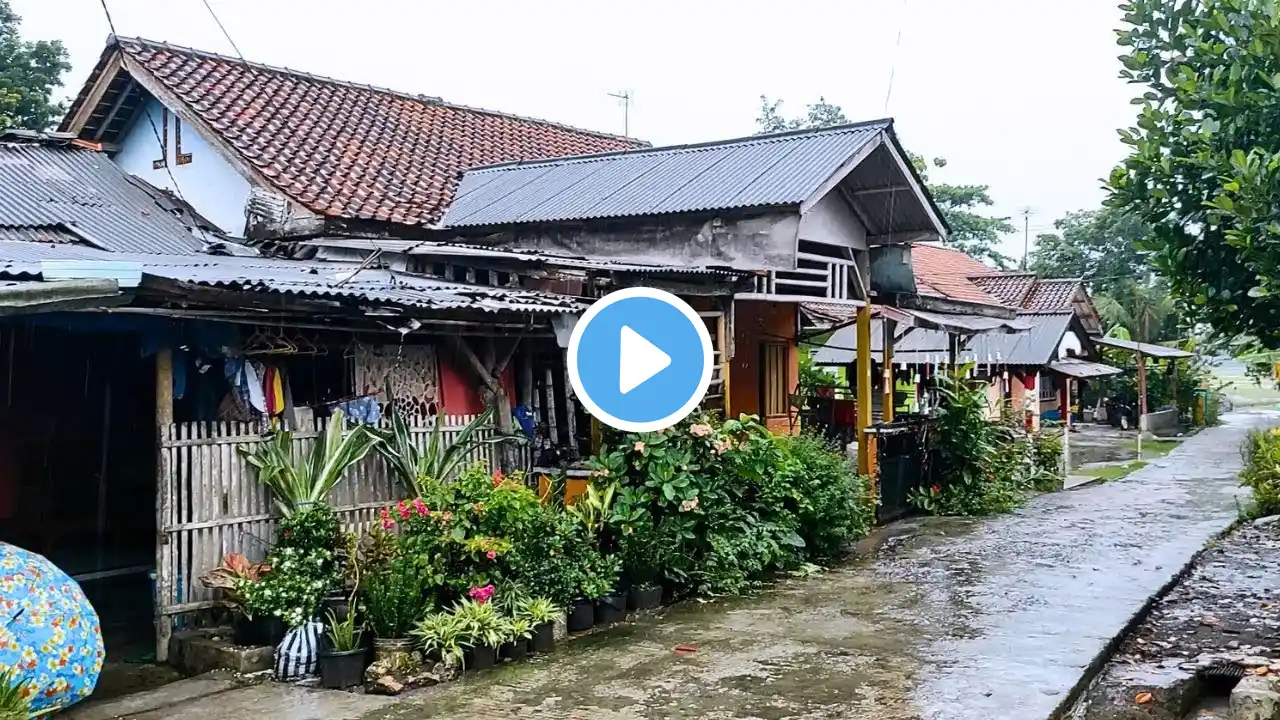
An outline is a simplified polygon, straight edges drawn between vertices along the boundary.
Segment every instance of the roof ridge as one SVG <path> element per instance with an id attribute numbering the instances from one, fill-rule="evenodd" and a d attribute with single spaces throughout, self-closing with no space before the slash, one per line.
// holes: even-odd
<path id="1" fill-rule="evenodd" d="M 639 148 L 650 146 L 648 142 L 635 138 L 598 131 L 543 119 L 450 102 L 438 96 L 410 93 L 385 87 L 345 80 L 289 68 L 258 62 L 192 47 L 134 36 L 111 35 L 108 39 L 108 47 L 115 44 L 123 49 L 128 41 L 151 48 L 182 52 L 209 59 L 238 64 L 270 72 L 284 74 L 313 81 L 396 96 L 408 100 L 482 114 L 533 123 L 616 141 L 636 143 Z"/>
<path id="2" fill-rule="evenodd" d="M 468 173 L 488 172 L 518 166 L 525 167 L 543 164 L 563 164 L 567 162 L 587 162 L 617 156 L 651 153 L 685 151 L 730 145 L 740 143 L 774 141 L 791 137 L 808 135 L 832 134 L 881 125 L 883 130 L 892 130 L 893 118 L 881 118 L 873 120 L 862 121 L 830 126 L 744 136 L 717 140 L 671 145 L 639 147 L 631 149 L 556 158 L 545 158 L 511 161 L 477 166 L 467 169 Z"/>

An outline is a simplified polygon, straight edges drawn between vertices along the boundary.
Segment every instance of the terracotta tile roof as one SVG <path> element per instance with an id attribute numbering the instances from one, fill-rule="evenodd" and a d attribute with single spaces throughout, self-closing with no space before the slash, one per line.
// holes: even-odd
<path id="1" fill-rule="evenodd" d="M 989 267 L 960 251 L 929 244 L 916 244 L 911 247 L 912 266 L 918 288 L 921 294 L 947 297 L 955 300 L 991 304 L 1001 304 L 997 298 L 985 292 L 969 277 L 995 272 Z"/>
<path id="2" fill-rule="evenodd" d="M 992 272 L 994 274 L 971 277 L 972 281 L 990 295 L 998 299 L 1001 304 L 1017 307 L 1021 307 L 1036 282 L 1036 276 L 1031 273 L 1014 272 L 1006 273 Z"/>
<path id="3" fill-rule="evenodd" d="M 1021 309 L 1036 312 L 1071 311 L 1076 290 L 1082 281 L 1075 279 L 1048 279 L 1037 281 L 1031 293 L 1021 305 Z"/>
<path id="4" fill-rule="evenodd" d="M 322 216 L 416 224 L 437 222 L 452 197 L 463 169 L 502 162 L 604 152 L 647 146 L 641 141 L 578 129 L 559 124 L 445 103 L 438 99 L 350 83 L 134 37 L 113 39 L 126 56 L 186 104 L 186 109 L 212 128 L 225 143 L 287 195 Z M 73 117 L 89 93 L 83 90 L 66 117 Z M 95 76 L 110 58 L 106 52 Z"/>

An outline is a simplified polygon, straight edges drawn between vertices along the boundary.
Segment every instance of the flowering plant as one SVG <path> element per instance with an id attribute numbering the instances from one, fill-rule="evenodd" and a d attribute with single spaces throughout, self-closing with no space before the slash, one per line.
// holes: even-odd
<path id="1" fill-rule="evenodd" d="M 292 547 L 278 548 L 272 551 L 270 558 L 271 570 L 258 582 L 243 580 L 237 583 L 236 592 L 242 597 L 245 614 L 250 617 L 269 616 L 281 619 L 289 627 L 297 627 L 316 617 L 321 600 L 331 586 L 334 577 L 331 568 L 333 552 L 327 549 L 304 550 Z"/>
<path id="2" fill-rule="evenodd" d="M 490 584 L 483 587 L 472 587 L 467 594 L 469 598 L 479 604 L 487 604 L 494 594 L 494 585 Z"/>

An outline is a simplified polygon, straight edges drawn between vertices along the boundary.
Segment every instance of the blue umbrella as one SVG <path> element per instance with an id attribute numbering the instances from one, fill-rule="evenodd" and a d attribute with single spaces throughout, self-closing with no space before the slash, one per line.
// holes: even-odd
<path id="1" fill-rule="evenodd" d="M 98 616 L 78 584 L 43 556 L 0 541 L 0 674 L 9 672 L 21 683 L 34 715 L 41 715 L 65 708 L 90 695 L 94 690 L 105 656 Z"/>

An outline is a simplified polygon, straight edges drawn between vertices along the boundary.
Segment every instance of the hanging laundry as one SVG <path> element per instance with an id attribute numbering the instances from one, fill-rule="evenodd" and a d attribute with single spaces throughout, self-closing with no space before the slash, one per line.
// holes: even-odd
<path id="1" fill-rule="evenodd" d="M 381 417 L 381 408 L 376 396 L 370 395 L 344 402 L 338 405 L 349 421 L 357 423 L 377 424 Z"/>
<path id="2" fill-rule="evenodd" d="M 244 377 L 244 383 L 247 389 L 249 405 L 260 412 L 266 413 L 267 409 L 263 383 L 262 379 L 266 368 L 259 362 L 250 360 L 245 362 L 243 367 Z"/>
<path id="3" fill-rule="evenodd" d="M 265 401 L 265 412 L 272 417 L 278 417 L 284 413 L 286 404 L 281 372 L 275 366 L 266 366 L 263 378 L 263 390 Z"/>

